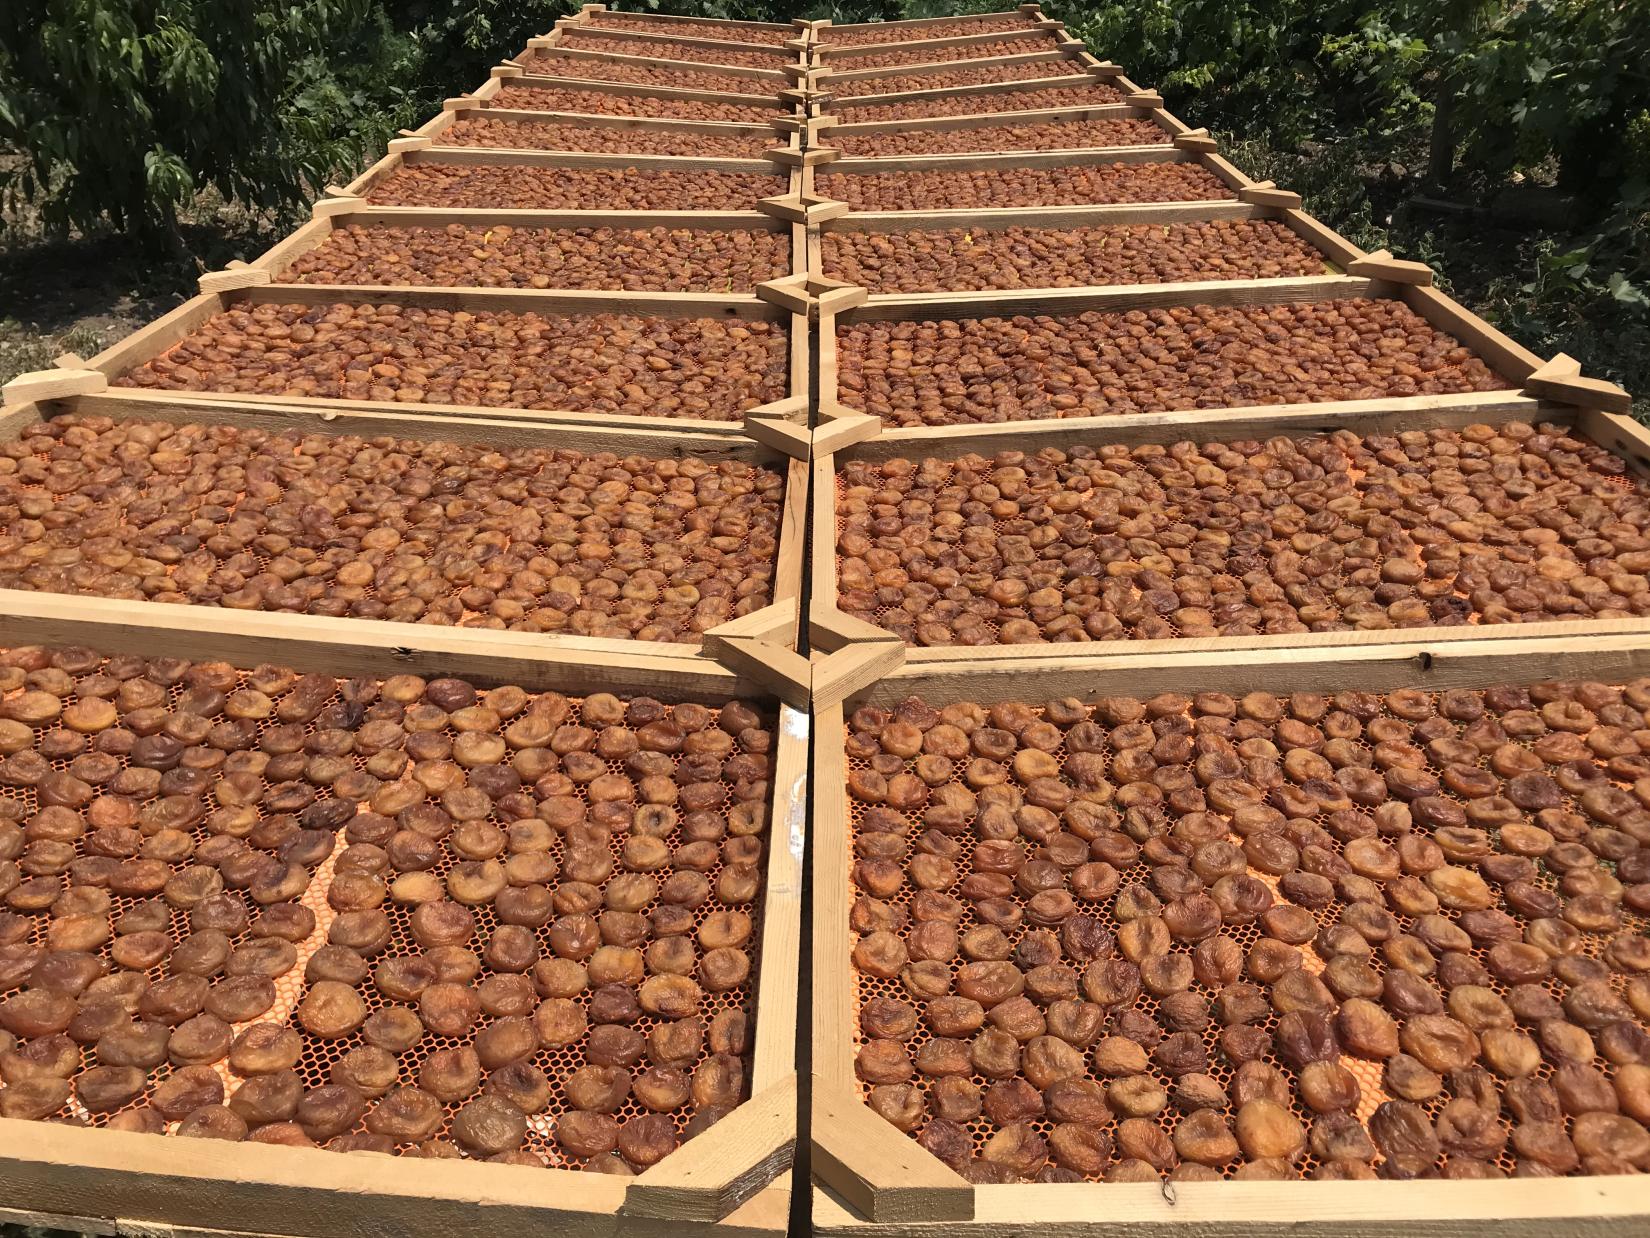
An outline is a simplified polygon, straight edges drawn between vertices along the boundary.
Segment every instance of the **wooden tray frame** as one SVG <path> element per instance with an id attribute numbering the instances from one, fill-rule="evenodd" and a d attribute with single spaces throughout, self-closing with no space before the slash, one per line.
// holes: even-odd
<path id="1" fill-rule="evenodd" d="M 997 231 L 1015 227 L 1057 229 L 1226 220 L 1275 219 L 1319 251 L 1327 274 L 1343 274 L 1349 265 L 1367 256 L 1363 250 L 1337 234 L 1302 209 L 1219 200 L 1204 202 L 1010 208 L 969 212 L 937 211 L 848 212 L 808 230 L 808 274 L 822 278 L 827 276 L 822 237 L 835 232 L 868 232 L 881 233 L 952 228 L 964 224 L 973 231 Z M 961 294 L 949 293 L 892 294 L 867 292 L 873 303 L 886 296 L 948 298 Z M 1148 285 L 1114 285 L 1113 287 L 1153 287 Z M 1192 282 L 1242 282 L 1246 281 L 1187 281 Z"/>
<path id="2" fill-rule="evenodd" d="M 951 460 L 965 454 L 1017 450 L 1031 454 L 1046 447 L 1163 444 L 1326 434 L 1342 429 L 1365 435 L 1463 426 L 1512 418 L 1567 427 L 1612 452 L 1641 478 L 1650 479 L 1650 431 L 1628 417 L 1546 402 L 1507 391 L 1449 407 L 1366 411 L 1326 416 L 1310 405 L 1256 414 L 1244 409 L 1083 420 L 1082 430 L 1057 421 L 890 430 L 815 458 L 811 523 L 814 532 L 810 606 L 813 616 L 834 616 L 838 593 L 836 474 L 845 461 L 927 457 Z M 1240 659 L 1278 656 L 1281 650 L 1397 647 L 1424 641 L 1439 645 L 1554 638 L 1632 637 L 1650 643 L 1650 617 L 1639 618 L 1245 636 L 981 646 L 905 647 L 904 664 L 912 669 L 963 674 L 974 668 L 1016 665 L 1029 669 L 1079 658 L 1092 662 L 1114 658 L 1172 658 L 1192 651 Z M 875 629 L 892 641 L 895 634 Z"/>
<path id="3" fill-rule="evenodd" d="M 800 128 L 775 123 L 766 125 L 752 122 L 702 121 L 518 109 L 473 105 L 444 111 L 413 133 L 428 138 L 433 146 L 445 149 L 487 149 L 441 142 L 441 136 L 460 121 L 481 118 L 520 123 L 525 122 L 554 123 L 593 128 L 671 132 L 687 135 L 755 136 L 770 135 L 778 145 L 775 149 L 801 154 Z M 529 147 L 512 147 L 506 149 L 525 149 L 548 152 L 551 148 Z M 567 154 L 590 153 L 568 151 Z"/>
<path id="4" fill-rule="evenodd" d="M 349 224 L 411 230 L 441 228 L 453 223 L 474 226 L 507 225 L 517 228 L 549 229 L 595 227 L 646 229 L 659 226 L 708 232 L 745 231 L 789 234 L 788 270 L 781 276 L 807 273 L 807 232 L 803 225 L 784 221 L 759 211 L 687 212 L 605 212 L 379 207 L 362 204 L 310 220 L 251 262 L 234 269 L 238 272 L 262 272 L 262 277 L 241 276 L 274 287 L 328 287 L 333 285 L 279 283 L 279 278 L 299 258 L 324 246 L 334 231 Z M 707 292 L 649 294 L 664 297 L 717 295 Z"/>
<path id="5" fill-rule="evenodd" d="M 492 106 L 492 101 L 506 84 L 581 91 L 637 97 L 666 101 L 733 102 L 756 107 L 773 109 L 776 121 L 797 115 L 797 105 L 774 94 L 733 94 L 693 89 L 526 74 L 516 63 L 506 62 L 494 67 L 488 81 L 474 91 L 447 99 L 444 103 L 444 110 Z M 666 112 L 654 117 L 622 117 L 618 119 L 672 119 Z M 697 122 L 702 123 L 755 123 L 751 122 Z"/>
<path id="6" fill-rule="evenodd" d="M 329 200 L 347 208 L 350 198 L 363 200 L 404 166 L 424 164 L 463 165 L 504 165 L 549 168 L 632 168 L 645 171 L 717 172 L 773 175 L 777 193 L 799 190 L 800 168 L 788 167 L 775 158 L 746 159 L 548 151 L 532 149 L 432 145 L 427 147 L 390 152 Z M 695 215 L 702 211 L 649 211 L 644 214 L 668 217 Z M 378 210 L 433 209 L 361 202 Z M 592 207 L 588 214 L 606 216 L 615 213 Z"/>
<path id="7" fill-rule="evenodd" d="M 806 61 L 806 41 L 803 30 L 791 28 L 792 37 L 778 44 L 710 38 L 677 33 L 676 27 L 666 24 L 656 31 L 602 26 L 594 23 L 585 11 L 572 16 L 558 18 L 549 34 L 530 39 L 526 54 L 541 49 L 559 47 L 569 51 L 590 49 L 563 48 L 563 34 L 580 34 L 612 42 L 612 52 L 623 55 L 625 45 L 643 41 L 661 42 L 711 52 L 768 53 L 774 57 L 774 70 L 784 72 L 786 65 L 801 67 Z M 721 68 L 758 68 L 707 60 L 682 62 Z M 627 13 L 626 16 L 639 17 L 655 15 Z"/>
<path id="8" fill-rule="evenodd" d="M 1041 151 L 974 152 L 960 154 L 871 157 L 836 157 L 824 164 L 801 167 L 801 193 L 836 202 L 816 184 L 820 176 L 884 175 L 899 172 L 934 172 L 1148 163 L 1189 163 L 1204 168 L 1234 194 L 1231 199 L 1201 199 L 1150 204 L 1072 204 L 1058 207 L 944 208 L 921 211 L 863 211 L 848 207 L 844 214 L 891 216 L 922 215 L 943 219 L 1013 219 L 1029 211 L 1065 210 L 1080 205 L 1096 211 L 1111 205 L 1126 208 L 1153 205 L 1198 210 L 1220 205 L 1253 204 L 1259 185 L 1218 155 L 1176 147 L 1171 143 L 1164 144 Z M 1018 114 L 987 114 L 991 120 Z"/>
<path id="9" fill-rule="evenodd" d="M 710 48 L 727 47 L 742 50 L 773 50 L 779 55 L 772 69 L 707 61 L 659 59 L 644 55 L 631 55 L 620 50 L 604 51 L 563 47 L 564 35 L 569 32 L 592 33 L 605 37 L 617 32 L 591 24 L 582 11 L 577 17 L 558 19 L 549 35 L 531 37 L 525 51 L 503 63 L 517 65 L 528 75 L 533 75 L 533 69 L 526 61 L 546 52 L 573 61 L 579 60 L 631 65 L 640 68 L 655 66 L 668 70 L 695 70 L 751 79 L 754 87 L 769 83 L 775 92 L 788 88 L 808 62 L 805 47 L 715 41 L 664 33 L 658 35 L 618 32 L 620 46 L 627 39 L 650 39 L 688 47 Z"/>
<path id="10" fill-rule="evenodd" d="M 789 333 L 788 394 L 774 404 L 752 407 L 780 409 L 786 420 L 802 420 L 806 412 L 794 402 L 808 391 L 810 352 L 807 318 L 750 294 L 648 294 L 520 289 L 433 288 L 412 286 L 265 284 L 198 295 L 84 363 L 107 380 L 165 352 L 210 316 L 238 305 L 261 303 L 393 303 L 451 309 L 574 314 L 584 312 L 623 312 L 670 317 L 712 316 L 785 322 Z M 318 413 L 419 411 L 420 415 L 504 418 L 537 425 L 622 425 L 659 431 L 683 431 L 727 437 L 744 433 L 740 422 L 645 416 L 624 416 L 574 410 L 533 410 L 462 405 L 416 404 L 331 397 L 306 397 L 244 393 L 165 391 L 119 387 L 120 396 L 159 406 L 221 403 L 262 404 Z"/>
<path id="11" fill-rule="evenodd" d="M 712 436 L 608 426 L 561 425 L 537 426 L 488 418 L 350 411 L 330 418 L 275 405 L 219 401 L 128 400 L 125 388 L 0 409 L 0 444 L 17 440 L 35 423 L 68 414 L 184 424 L 207 424 L 335 437 L 391 435 L 423 441 L 449 441 L 496 448 L 537 447 L 708 460 L 738 460 L 782 472 L 786 478 L 777 541 L 771 602 L 755 614 L 775 621 L 762 629 L 763 641 L 788 649 L 795 648 L 802 586 L 810 476 L 806 463 L 784 455 L 749 435 Z M 488 633 L 492 644 L 504 651 L 544 648 L 599 659 L 625 659 L 640 655 L 692 670 L 721 654 L 714 628 L 702 643 L 662 642 L 477 628 L 464 630 Z M 233 629 L 240 614 L 278 615 L 299 631 L 353 632 L 361 643 L 393 648 L 408 644 L 408 629 L 431 626 L 358 618 L 330 618 L 189 604 L 120 600 L 121 611 L 160 628 L 181 611 L 203 611 L 218 617 L 214 622 Z M 0 588 L 0 608 L 34 595 L 96 601 L 80 594 L 48 595 Z"/>
<path id="12" fill-rule="evenodd" d="M 1052 40 L 1057 41 L 1066 36 L 1064 22 L 1047 21 L 1042 24 L 1028 26 L 1021 30 L 997 31 L 923 39 L 919 38 L 885 43 L 863 44 L 817 43 L 810 49 L 813 62 L 819 68 L 833 71 L 836 63 L 876 54 L 924 49 L 966 48 L 997 42 L 1026 43 L 1029 50 L 1040 50 Z M 844 64 L 843 72 L 853 71 L 852 66 Z M 941 20 L 955 21 L 960 19 L 954 17 Z M 965 58 L 961 63 L 977 58 Z M 908 69 L 918 65 L 913 62 Z"/>
<path id="13" fill-rule="evenodd" d="M 1015 125 L 1025 127 L 1071 121 L 1136 119 L 1152 122 L 1162 130 L 1161 141 L 1117 147 L 1068 147 L 1053 151 L 1031 151 L 987 148 L 955 155 L 903 156 L 835 154 L 834 159 L 889 165 L 885 170 L 897 170 L 894 160 L 928 158 L 933 159 L 993 155 L 1065 153 L 1069 155 L 1095 150 L 1145 150 L 1163 154 L 1174 148 L 1174 140 L 1188 129 L 1163 109 L 1142 107 L 1126 103 L 1101 103 L 1081 106 L 959 116 L 932 117 L 906 121 L 874 121 L 845 123 L 828 114 L 816 117 L 810 141 L 836 151 L 835 143 L 840 137 L 891 132 L 931 131 L 942 132 Z"/>
<path id="14" fill-rule="evenodd" d="M 830 93 L 846 104 L 852 98 L 885 97 L 874 90 L 874 83 L 886 78 L 963 70 L 997 69 L 1026 64 L 1046 64 L 1052 69 L 1071 64 L 1093 75 L 1085 47 L 1080 41 L 1064 38 L 1062 31 L 1031 30 L 1031 34 L 1047 46 L 1033 47 L 1021 52 L 958 60 L 946 60 L 839 70 L 826 67 L 813 69 L 810 78 L 816 89 Z M 844 88 L 854 89 L 870 83 L 873 90 L 852 95 L 843 94 Z M 1050 72 L 1049 79 L 1077 75 Z M 1049 78 L 1020 78 L 1011 81 L 1045 81 Z M 944 87 L 935 89 L 958 90 L 967 87 Z M 921 89 L 902 93 L 930 93 Z"/>
<path id="15" fill-rule="evenodd" d="M 840 110 L 869 110 L 892 104 L 956 98 L 981 98 L 981 113 L 990 113 L 992 96 L 1050 89 L 1084 90 L 1097 84 L 1110 84 L 1127 95 L 1134 93 L 1126 79 L 1120 77 L 1118 67 L 1093 59 L 1086 52 L 1062 51 L 1060 59 L 1070 59 L 1086 71 L 1082 74 L 1064 74 L 1041 78 L 1014 79 L 957 86 L 895 91 L 838 98 L 829 85 L 833 78 L 818 82 L 810 103 L 816 109 L 828 104 Z M 1072 106 L 1099 106 L 1099 103 L 1077 103 Z M 884 70 L 866 71 L 890 75 Z M 897 66 L 909 70 L 913 66 Z"/>
<path id="16" fill-rule="evenodd" d="M 1043 13 L 1039 3 L 1026 3 L 1008 10 L 881 22 L 846 23 L 836 26 L 828 19 L 813 22 L 814 41 L 821 50 L 831 47 L 830 34 L 839 31 L 859 32 L 872 29 L 888 29 L 896 31 L 896 39 L 889 40 L 887 44 L 881 43 L 850 45 L 858 47 L 881 47 L 898 43 L 925 41 L 923 30 L 934 26 L 973 19 L 997 18 L 1019 14 L 1027 15 L 1034 23 L 1060 24 L 1052 23 Z M 1035 25 L 1030 28 L 1046 28 L 1046 26 Z M 910 38 L 898 38 L 902 33 Z M 985 32 L 999 35 L 1004 32 Z"/>
<path id="17" fill-rule="evenodd" d="M 798 37 L 805 36 L 814 23 L 801 19 L 793 19 L 788 23 L 772 23 L 733 19 L 721 19 L 693 16 L 625 11 L 624 16 L 659 24 L 662 31 L 677 23 L 689 22 L 733 29 L 754 29 L 771 32 L 788 31 Z M 606 3 L 585 3 L 577 14 L 559 21 L 571 23 L 590 24 L 590 28 L 610 31 L 614 28 L 596 26 L 588 20 L 595 14 L 608 11 L 609 7 Z M 741 41 L 738 46 L 752 46 Z M 645 37 L 656 37 L 650 33 Z"/>
<path id="18" fill-rule="evenodd" d="M 1070 1238 L 1267 1238 L 1306 1227 L 1325 1238 L 1487 1238 L 1506 1233 L 1528 1238 L 1558 1231 L 1568 1238 L 1604 1238 L 1642 1232 L 1650 1223 L 1650 1194 L 1636 1175 L 1485 1181 L 1075 1183 L 973 1186 L 861 1102 L 853 1067 L 856 1000 L 850 952 L 851 859 L 843 736 L 844 713 L 860 702 L 888 706 L 914 694 L 933 704 L 1168 692 L 1275 690 L 1281 681 L 1300 691 L 1443 689 L 1583 677 L 1616 681 L 1650 673 L 1650 641 L 1642 636 L 1590 636 L 1436 644 L 1428 634 L 1405 643 L 1375 648 L 1332 648 L 1243 654 L 1205 653 L 1090 659 L 1070 657 L 1033 668 L 996 661 L 964 671 L 906 666 L 834 703 L 816 703 L 814 760 L 812 1105 L 813 1233 L 841 1238 L 999 1238 L 1010 1233 Z"/>
<path id="19" fill-rule="evenodd" d="M 189 1230 L 220 1231 L 227 1220 L 237 1232 L 312 1238 L 472 1229 L 479 1219 L 535 1234 L 770 1236 L 784 1232 L 789 1208 L 788 1172 L 796 1127 L 794 1058 L 808 727 L 807 717 L 784 706 L 780 714 L 764 900 L 751 1097 L 714 1128 L 634 1179 L 562 1170 L 374 1156 L 364 1160 L 319 1150 L 207 1141 L 181 1148 L 168 1137 L 0 1119 L 0 1196 L 6 1208 L 33 1215 L 54 1226 L 132 1235 Z M 0 591 L 0 621 L 9 644 L 82 644 L 106 651 L 221 659 L 247 667 L 273 662 L 334 675 L 455 674 L 487 684 L 517 684 L 530 690 L 642 692 L 675 700 L 766 696 L 761 686 L 709 660 L 689 670 L 670 658 L 597 656 L 533 643 L 511 648 L 476 630 L 401 625 L 393 643 L 377 633 L 366 639 L 347 621 L 300 624 L 298 616 L 169 606 L 161 617 L 107 600 Z"/>

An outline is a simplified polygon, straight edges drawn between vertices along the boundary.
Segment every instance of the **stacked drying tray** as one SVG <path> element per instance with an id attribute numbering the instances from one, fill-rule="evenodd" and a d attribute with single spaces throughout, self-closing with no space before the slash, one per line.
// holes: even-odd
<path id="1" fill-rule="evenodd" d="M 795 639 L 802 583 L 807 464 L 774 447 L 806 434 L 809 330 L 787 282 L 803 272 L 799 27 L 610 16 L 597 6 L 542 38 L 314 208 L 314 219 L 256 261 L 202 277 L 200 295 L 109 351 L 7 385 L 0 435 L 0 1218 L 101 1233 L 259 1233 L 308 1237 L 472 1228 L 481 1203 L 491 1223 L 544 1234 L 773 1234 L 786 1228 L 796 1107 L 797 945 L 808 727 L 806 687 L 741 672 Z"/>
<path id="2" fill-rule="evenodd" d="M 1650 1159 L 1650 436 L 1626 417 L 1626 393 L 1526 351 L 1432 287 L 1427 267 L 1363 252 L 1303 212 L 1296 194 L 1251 180 L 1135 83 L 1028 7 L 979 17 L 811 29 L 803 199 L 819 335 L 809 626 L 861 656 L 814 673 L 812 1162 L 814 1231 L 837 1235 L 1198 1233 L 1611 1233 L 1645 1227 L 1650 1197 L 1632 1178 Z"/>

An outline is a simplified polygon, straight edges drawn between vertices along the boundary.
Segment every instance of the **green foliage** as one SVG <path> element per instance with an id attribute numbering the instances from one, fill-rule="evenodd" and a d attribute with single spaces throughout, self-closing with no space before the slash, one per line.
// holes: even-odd
<path id="1" fill-rule="evenodd" d="M 358 160 L 364 135 L 352 131 L 347 117 L 306 93 L 320 64 L 365 24 L 371 0 L 39 0 L 0 6 L 0 144 L 26 155 L 2 183 L 8 198 L 36 201 L 48 228 L 87 227 L 105 219 L 120 228 L 150 234 L 174 234 L 176 213 L 208 184 L 226 198 L 268 208 L 296 201 L 305 189 Z"/>

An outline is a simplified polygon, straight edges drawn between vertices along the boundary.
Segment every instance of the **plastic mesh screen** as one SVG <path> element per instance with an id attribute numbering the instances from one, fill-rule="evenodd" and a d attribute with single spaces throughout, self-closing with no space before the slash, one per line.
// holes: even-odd
<path id="1" fill-rule="evenodd" d="M 785 477 L 745 462 L 664 459 L 542 448 L 503 448 L 345 435 L 303 435 L 224 426 L 135 422 L 65 415 L 31 427 L 0 448 L 0 587 L 407 622 L 697 643 L 703 630 L 769 604 Z"/>
<path id="2" fill-rule="evenodd" d="M 663 1061 L 680 1068 L 688 1099 L 663 1110 L 679 1138 L 698 1132 L 747 1095 L 771 761 L 771 720 L 743 702 L 716 709 L 602 695 L 581 700 L 502 687 L 479 695 L 458 680 L 342 680 L 264 669 L 22 647 L 0 653 L 0 885 L 6 910 L 0 912 L 0 1113 L 84 1124 L 178 1132 L 180 1122 L 233 1121 L 217 1110 L 164 1118 L 149 1106 L 178 1065 L 150 1069 L 140 1095 L 108 1112 L 87 1112 L 78 1089 L 87 1071 L 102 1062 L 86 1009 L 114 1000 L 130 1013 L 148 990 L 169 976 L 199 912 L 185 883 L 205 880 L 215 909 L 242 904 L 250 922 L 229 935 L 230 958 L 256 963 L 272 921 L 296 902 L 315 914 L 314 926 L 275 967 L 273 1005 L 232 1027 L 236 1037 L 257 1022 L 288 1026 L 302 1039 L 295 1071 L 305 1093 L 349 1078 L 370 1095 L 415 1084 L 433 1052 L 471 1045 L 509 1013 L 530 1018 L 550 991 L 583 1010 L 587 1028 L 574 1039 L 494 1062 L 442 1110 L 428 1139 L 400 1142 L 370 1132 L 372 1109 L 339 1134 L 318 1133 L 327 1146 L 443 1156 L 494 1154 L 523 1163 L 577 1168 L 588 1163 L 556 1140 L 557 1123 L 580 1103 L 568 1083 L 591 1060 L 592 1028 L 623 1023 L 641 1038 L 619 1072 L 625 1082 Z M 354 986 L 366 1017 L 393 1005 L 418 1013 L 421 997 L 391 1001 L 375 975 L 388 959 L 441 959 L 440 979 L 465 986 L 482 1011 L 466 1030 L 441 1036 L 424 1027 L 381 1088 L 339 1064 L 366 1043 L 384 1044 L 370 1023 L 341 1035 L 311 1033 L 300 1010 L 318 949 L 356 940 L 370 973 Z M 48 975 L 66 913 L 82 913 L 86 897 L 130 886 L 135 865 L 164 845 L 163 888 L 110 895 L 100 942 L 86 945 L 98 975 L 121 978 L 112 950 L 144 912 L 158 913 L 172 950 L 120 996 L 105 978 L 63 986 Z M 462 1149 L 453 1115 L 491 1086 L 497 1069 L 522 1062 L 543 1072 L 547 1099 L 529 1108 L 519 1147 Z M 420 872 L 436 879 L 438 902 L 466 901 L 474 929 L 440 954 L 397 880 Z M 27 1057 L 66 1047 L 70 1093 L 63 1102 L 23 1085 Z M 70 1041 L 28 1021 L 30 996 L 54 984 L 76 1001 Z M 648 983 L 671 968 L 702 982 L 685 1010 L 651 998 Z M 490 898 L 477 896 L 471 863 L 535 861 L 540 851 L 551 863 L 486 876 L 505 888 Z M 616 944 L 637 947 L 617 979 L 588 972 L 593 950 Z M 740 938 L 729 949 L 744 953 L 744 978 L 706 966 L 711 946 Z M 619 1137 L 648 1110 L 626 1086 L 611 1110 Z M 232 1106 L 246 1080 L 220 1051 L 211 1061 Z M 526 926 L 532 955 L 504 956 L 501 923 Z M 104 701 L 118 710 L 120 725 L 99 727 L 76 704 Z M 671 963 L 646 951 L 672 935 L 692 947 Z M 306 1142 L 284 1114 L 260 1137 Z M 598 1153 L 599 1169 L 630 1173 L 652 1160 L 635 1161 Z M 145 791 L 121 784 L 138 768 L 166 767 Z M 701 1033 L 666 1052 L 656 1029 Z M 375 872 L 383 884 L 363 894 L 360 874 Z M 135 821 L 126 838 L 98 823 Z M 283 876 L 283 860 L 296 855 L 309 862 Z M 505 890 L 527 900 L 503 908 Z M 644 833 L 663 846 L 637 847 Z"/>
<path id="3" fill-rule="evenodd" d="M 853 916 L 858 1007 L 882 1041 L 855 1026 L 863 1094 L 975 1181 L 1212 1177 L 1481 1176 L 1650 1169 L 1650 1134 L 1626 1113 L 1645 1117 L 1649 981 L 1650 843 L 1650 679 L 1621 688 L 1571 683 L 1479 691 L 1187 698 L 932 708 L 917 700 L 854 712 L 845 735 L 856 888 Z M 939 998 L 976 998 L 985 1030 L 1000 1022 L 1020 1044 L 1018 1075 L 1086 1079 L 1108 1090 L 1109 1116 L 1091 1123 L 1098 1161 L 1061 1153 L 1042 1100 L 992 1111 L 990 1089 L 1015 1076 Z M 1300 1126 L 1281 1145 L 1232 1140 L 1243 1100 L 1278 1094 Z M 1400 1039 L 1378 1053 L 1346 1040 L 1341 1008 L 1356 995 L 1388 1008 Z M 1173 1137 L 1198 1106 L 1218 1113 L 1232 1155 L 1179 1154 Z M 1471 1051 L 1447 1064 L 1424 1038 L 1426 1008 L 1473 1020 Z M 936 1063 L 981 1090 L 987 1107 L 942 1119 Z M 1426 1127 L 1420 1153 L 1391 1134 L 1378 1108 L 1404 1096 Z M 1526 1144 L 1539 1103 L 1552 1102 L 1559 1154 L 1550 1159 Z M 1302 1088 L 1311 1061 L 1339 1064 L 1357 1086 Z M 1359 1158 L 1329 1136 L 1347 1117 L 1377 1138 Z M 1323 1012 L 1314 1043 L 1279 1022 L 1289 1009 Z M 1013 984 L 964 971 L 979 959 L 1008 959 Z M 1277 982 L 1296 969 L 1325 986 L 1303 1004 L 1296 981 Z M 1073 1046 L 1055 1057 L 1031 1049 L 1043 1032 Z M 1130 1114 L 1157 1126 L 1161 1137 L 1121 1129 Z M 1577 1026 L 1585 1027 L 1584 1052 L 1560 1049 Z M 1415 1072 L 1411 1049 L 1449 1070 Z M 962 1045 L 935 1044 L 934 1019 Z M 1517 1055 L 1505 1052 L 1513 1032 L 1529 1038 Z M 928 922 L 954 920 L 958 943 Z M 1545 1089 L 1563 1065 L 1561 1101 Z M 1494 1027 L 1494 1051 L 1476 1037 Z"/>

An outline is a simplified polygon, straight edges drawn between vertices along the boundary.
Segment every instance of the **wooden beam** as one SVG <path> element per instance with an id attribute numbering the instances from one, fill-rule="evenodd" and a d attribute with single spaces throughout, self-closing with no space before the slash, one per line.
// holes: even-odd
<path id="1" fill-rule="evenodd" d="M 30 403 L 104 391 L 108 386 L 107 375 L 95 369 L 55 369 L 29 372 L 18 375 L 0 387 L 0 406 Z"/>

